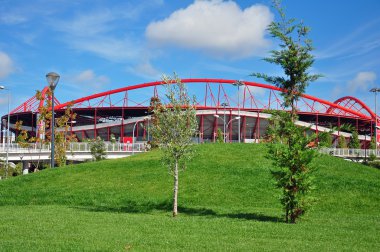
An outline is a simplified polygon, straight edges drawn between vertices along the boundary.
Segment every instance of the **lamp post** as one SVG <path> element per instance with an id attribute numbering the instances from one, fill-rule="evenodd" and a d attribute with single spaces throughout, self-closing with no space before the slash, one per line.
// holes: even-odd
<path id="1" fill-rule="evenodd" d="M 135 131 L 135 128 L 137 124 L 138 123 L 141 121 L 137 120 L 134 125 L 133 127 L 133 131 L 132 134 L 133 132 L 132 143 L 132 155 L 134 155 L 134 145 L 135 139 L 134 141 L 135 133 L 134 135 Z M 148 117 L 144 117 L 143 120 L 149 119 L 148 118 Z"/>
<path id="2" fill-rule="evenodd" d="M 376 157 L 377 155 L 377 150 L 378 148 L 377 143 L 378 145 L 377 140 L 377 129 L 378 131 L 377 126 L 377 93 L 380 92 L 380 88 L 373 88 L 369 90 L 371 91 L 369 92 L 373 92 L 375 95 L 375 143 Z"/>
<path id="3" fill-rule="evenodd" d="M 239 120 L 240 122 L 240 116 L 233 118 L 227 123 L 226 128 L 228 128 L 230 123 L 234 120 Z"/>
<path id="4" fill-rule="evenodd" d="M 54 159 L 55 155 L 54 146 L 55 142 L 54 127 L 55 123 L 54 103 L 54 91 L 59 81 L 60 77 L 57 73 L 51 72 L 47 74 L 46 73 L 46 78 L 49 85 L 50 89 L 52 93 L 52 111 L 51 130 L 51 168 L 54 168 Z"/>
<path id="5" fill-rule="evenodd" d="M 8 106 L 7 123 L 7 133 L 6 154 L 6 159 L 5 174 L 5 178 L 7 178 L 8 174 L 9 158 L 9 154 L 10 136 L 10 101 L 10 89 L 5 88 L 4 86 L 0 86 L 0 89 L 9 91 L 8 92 Z"/>
<path id="6" fill-rule="evenodd" d="M 240 86 L 244 85 L 245 84 L 241 81 L 236 81 L 233 85 L 238 87 L 238 119 L 239 117 L 238 122 L 238 142 L 240 143 L 241 134 L 240 131 Z"/>
<path id="7" fill-rule="evenodd" d="M 224 136 L 223 134 L 223 140 L 225 141 L 223 141 L 225 144 L 226 132 L 226 123 L 225 125 L 226 117 L 226 106 L 228 106 L 228 105 L 227 103 L 223 103 L 219 105 L 223 106 L 224 110 L 224 120 L 223 118 L 224 125 L 223 132 Z"/>

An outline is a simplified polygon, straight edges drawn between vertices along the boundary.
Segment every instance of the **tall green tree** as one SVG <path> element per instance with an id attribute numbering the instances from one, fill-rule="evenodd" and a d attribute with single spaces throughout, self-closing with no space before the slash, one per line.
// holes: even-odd
<path id="1" fill-rule="evenodd" d="M 174 180 L 173 191 L 173 217 L 177 216 L 178 212 L 179 170 L 185 170 L 186 163 L 192 157 L 193 149 L 192 137 L 196 136 L 197 125 L 195 105 L 195 97 L 191 98 L 188 96 L 186 88 L 176 74 L 172 77 L 163 76 L 163 82 L 166 83 L 166 96 L 169 102 L 161 104 L 161 101 L 157 100 L 153 100 L 152 109 L 154 122 L 151 131 L 155 144 L 156 142 L 163 153 L 163 162 L 169 169 L 170 174 L 172 175 Z"/>
<path id="2" fill-rule="evenodd" d="M 281 113 L 277 115 L 283 123 L 278 124 L 277 128 L 274 132 L 277 137 L 274 137 L 269 149 L 269 153 L 277 170 L 271 172 L 277 184 L 282 190 L 281 202 L 284 207 L 286 222 L 295 223 L 298 217 L 305 213 L 307 207 L 308 197 L 308 193 L 313 189 L 311 171 L 309 165 L 313 157 L 313 151 L 306 149 L 304 130 L 296 127 L 297 113 L 296 103 L 305 90 L 309 83 L 318 79 L 321 76 L 317 74 L 310 74 L 309 71 L 315 59 L 311 53 L 313 49 L 311 40 L 307 37 L 310 29 L 301 22 L 296 22 L 296 20 L 287 18 L 281 6 L 281 1 L 274 0 L 272 5 L 278 12 L 280 19 L 278 22 L 274 21 L 269 25 L 268 30 L 272 37 L 279 41 L 279 49 L 270 51 L 270 57 L 264 58 L 265 61 L 280 66 L 283 71 L 283 75 L 277 76 L 272 76 L 262 73 L 254 73 L 253 76 L 264 79 L 267 82 L 271 83 L 284 90 L 282 94 L 284 101 L 284 106 L 290 109 L 290 113 Z"/>

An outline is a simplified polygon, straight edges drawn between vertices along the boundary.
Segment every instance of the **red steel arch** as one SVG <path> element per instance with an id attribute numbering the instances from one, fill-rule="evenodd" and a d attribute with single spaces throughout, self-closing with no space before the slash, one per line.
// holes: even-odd
<path id="1" fill-rule="evenodd" d="M 350 96 L 345 96 L 338 99 L 334 102 L 334 104 L 338 104 L 345 107 L 352 109 L 354 109 L 359 112 L 363 111 L 363 110 L 369 114 L 374 120 L 376 117 L 375 113 L 364 103 L 360 100 L 354 97 Z M 333 113 L 333 111 L 337 108 L 333 107 L 331 107 L 326 111 L 329 113 Z"/>
<path id="2" fill-rule="evenodd" d="M 166 84 L 162 81 L 154 81 L 156 82 L 145 83 L 121 88 L 99 93 L 84 97 L 80 98 L 76 100 L 60 104 L 61 105 L 56 106 L 56 110 L 64 108 L 69 105 L 77 104 L 94 99 L 111 95 L 117 93 L 138 89 L 142 88 L 151 87 L 157 86 Z M 307 94 L 304 94 L 300 97 L 329 106 L 325 113 L 328 114 L 337 114 L 336 110 L 337 111 L 342 111 L 347 114 L 352 115 L 364 119 L 372 119 L 359 111 L 343 106 L 336 102 L 333 103 Z M 232 84 L 236 83 L 236 80 L 216 79 L 201 78 L 199 79 L 182 79 L 182 83 L 211 83 L 228 84 Z M 247 81 L 242 81 L 246 86 L 255 87 L 271 90 L 282 92 L 286 92 L 284 90 L 274 86 L 270 85 Z M 362 102 L 354 97 L 354 99 L 368 111 L 370 115 L 374 117 L 374 113 Z"/>
<path id="3" fill-rule="evenodd" d="M 247 81 L 240 81 L 243 85 L 238 89 L 231 86 L 238 81 L 234 80 L 203 78 L 181 79 L 187 86 L 190 94 L 195 93 L 198 98 L 197 105 L 201 139 L 215 139 L 216 133 L 221 121 L 213 114 L 228 116 L 223 120 L 231 120 L 237 113 L 238 107 L 243 115 L 242 118 L 241 131 L 250 138 L 259 139 L 265 130 L 267 124 L 265 111 L 271 109 L 284 110 L 282 94 L 286 91 L 271 85 Z M 101 135 L 109 140 L 109 135 L 113 134 L 122 138 L 134 130 L 133 124 L 135 119 L 146 115 L 147 108 L 151 97 L 156 96 L 165 101 L 164 90 L 160 87 L 166 84 L 162 81 L 155 81 L 115 89 L 94 94 L 61 104 L 55 99 L 55 111 L 62 114 L 67 105 L 72 107 L 74 112 L 79 114 L 77 122 L 70 126 L 72 132 L 76 132 L 78 139 L 91 138 Z M 364 103 L 353 97 L 343 97 L 334 102 L 327 101 L 307 94 L 302 94 L 296 104 L 301 120 L 315 126 L 314 130 L 318 132 L 331 123 L 338 126 L 342 123 L 348 123 L 362 129 L 366 127 L 372 136 L 372 125 L 376 116 Z M 11 112 L 14 121 L 20 118 L 26 122 L 30 121 L 27 126 L 32 135 L 37 135 L 35 125 L 39 108 L 45 104 L 34 96 Z M 237 122 L 232 121 L 226 132 L 232 139 L 237 139 Z M 47 96 L 48 86 L 40 92 L 45 99 L 52 99 Z M 137 126 L 136 136 L 145 131 Z M 236 96 L 239 90 L 240 100 Z M 223 103 L 227 104 L 223 109 Z"/>
<path id="4" fill-rule="evenodd" d="M 375 114 L 363 102 L 356 98 L 347 96 L 339 99 L 335 102 L 331 102 L 306 94 L 301 95 L 299 103 L 303 103 L 304 108 L 300 105 L 299 111 L 302 112 L 307 110 L 311 113 L 319 114 L 342 115 L 368 120 L 375 118 Z M 84 97 L 71 101 L 60 104 L 57 99 L 55 102 L 55 109 L 58 110 L 62 109 L 70 105 L 74 107 L 83 107 L 86 102 L 89 104 L 85 108 L 90 108 L 98 106 L 106 107 L 107 106 L 111 107 L 115 106 L 111 101 L 111 95 L 119 94 L 119 93 L 151 87 L 155 87 L 155 95 L 157 91 L 156 88 L 165 84 L 163 81 L 156 81 L 154 82 L 144 83 L 111 90 Z M 282 102 L 275 92 L 285 92 L 285 91 L 275 86 L 247 81 L 241 81 L 244 85 L 244 99 L 247 100 L 251 99 L 252 106 L 259 110 L 272 109 L 271 104 L 271 99 L 277 103 L 277 107 L 283 109 Z M 209 84 L 209 83 L 222 85 L 223 84 L 227 84 L 231 85 L 237 82 L 235 80 L 202 78 L 193 78 L 189 79 L 182 79 L 182 83 L 189 84 L 204 83 Z M 11 112 L 12 114 L 21 112 L 34 111 L 38 111 L 38 108 L 43 105 L 43 101 L 37 102 L 35 96 L 30 99 L 19 106 Z M 268 105 L 263 105 L 259 107 L 251 92 L 250 87 L 264 89 L 270 91 Z M 206 89 L 206 96 L 208 95 L 213 101 L 213 106 L 207 105 L 205 100 L 204 105 L 198 104 L 198 108 L 210 108 L 219 107 L 220 94 L 224 89 L 219 86 L 218 92 L 217 96 L 213 94 L 211 88 L 208 90 Z M 353 101 L 360 106 L 359 108 L 344 102 L 347 101 Z M 89 101 L 100 99 L 101 101 L 95 105 L 91 105 Z M 46 86 L 42 91 L 42 95 L 45 96 L 48 89 Z M 243 109 L 244 107 L 245 101 L 243 101 Z M 368 113 L 369 115 L 363 113 L 363 111 Z M 316 108 L 318 104 L 319 109 Z M 125 101 L 123 105 L 125 107 Z"/>

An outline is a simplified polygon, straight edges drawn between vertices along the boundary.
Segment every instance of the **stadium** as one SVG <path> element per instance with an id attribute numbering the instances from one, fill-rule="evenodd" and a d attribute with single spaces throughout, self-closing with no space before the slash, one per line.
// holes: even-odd
<path id="1" fill-rule="evenodd" d="M 224 136 L 225 142 L 259 142 L 263 140 L 268 126 L 269 110 L 285 110 L 281 93 L 285 91 L 275 86 L 255 82 L 220 79 L 181 79 L 186 85 L 189 95 L 196 95 L 196 105 L 199 134 L 195 140 L 199 142 L 215 142 L 218 135 L 218 129 Z M 73 113 L 77 114 L 75 119 L 69 122 L 69 131 L 77 137 L 78 141 L 100 137 L 106 141 L 110 141 L 112 136 L 121 142 L 136 141 L 146 141 L 151 138 L 149 134 L 149 125 L 151 117 L 149 110 L 150 99 L 155 96 L 165 103 L 165 83 L 160 81 L 127 86 L 95 94 L 70 101 L 61 101 L 54 99 L 56 119 L 62 116 L 67 106 L 71 106 Z M 368 145 L 377 127 L 375 113 L 364 103 L 355 97 L 347 96 L 332 102 L 305 94 L 300 97 L 297 103 L 297 109 L 299 117 L 298 125 L 307 127 L 316 132 L 331 132 L 335 146 L 338 137 L 342 135 L 348 140 L 351 134 L 341 129 L 341 125 L 348 125 L 357 130 L 363 148 Z M 16 136 L 20 133 L 16 128 L 16 121 L 23 121 L 23 129 L 27 131 L 29 136 L 42 137 L 39 130 L 42 125 L 38 125 L 39 109 L 45 102 L 33 96 L 10 112 L 9 117 L 10 131 Z M 1 122 L 1 141 L 4 142 L 8 116 L 3 114 Z M 45 87 L 41 92 L 43 99 L 52 99 L 47 94 L 49 87 Z M 54 91 L 59 94 L 59 87 Z"/>

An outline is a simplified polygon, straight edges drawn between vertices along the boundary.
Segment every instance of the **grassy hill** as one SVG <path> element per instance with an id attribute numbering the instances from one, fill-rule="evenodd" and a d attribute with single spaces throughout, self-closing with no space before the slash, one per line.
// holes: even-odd
<path id="1" fill-rule="evenodd" d="M 72 251 L 95 250 L 101 251 L 152 250 L 220 251 L 226 250 L 249 251 L 276 250 L 281 251 L 334 250 L 380 251 L 380 170 L 326 156 L 318 157 L 313 164 L 319 169 L 315 174 L 317 188 L 313 194 L 318 200 L 308 214 L 296 225 L 282 223 L 282 210 L 278 200 L 280 192 L 274 188 L 270 174 L 271 162 L 265 158 L 266 149 L 265 145 L 231 144 L 206 144 L 197 146 L 197 156 L 184 172 L 180 173 L 179 218 L 171 218 L 172 178 L 160 163 L 158 150 L 128 158 L 83 164 L 21 176 L 0 182 L 0 247 L 2 251 L 12 250 L 25 251 Z"/>

